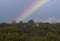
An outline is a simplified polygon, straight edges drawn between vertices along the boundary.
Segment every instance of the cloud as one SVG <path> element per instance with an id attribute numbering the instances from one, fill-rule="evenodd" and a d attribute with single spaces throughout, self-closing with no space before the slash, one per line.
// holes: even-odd
<path id="1" fill-rule="evenodd" d="M 41 20 L 41 22 L 45 22 L 54 23 L 60 23 L 60 19 L 56 19 L 55 17 L 48 17 L 47 19 L 43 20 Z"/>

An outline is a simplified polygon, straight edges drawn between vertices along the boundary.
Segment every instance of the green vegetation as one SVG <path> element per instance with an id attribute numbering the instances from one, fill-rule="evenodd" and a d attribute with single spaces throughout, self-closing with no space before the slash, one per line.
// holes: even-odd
<path id="1" fill-rule="evenodd" d="M 38 24 L 33 21 L 34 20 L 30 20 L 26 23 L 23 23 L 22 21 L 19 23 L 15 23 L 15 20 L 12 24 L 4 23 L 0 23 L 0 41 L 60 41 L 60 23 L 45 23 L 39 22 Z"/>

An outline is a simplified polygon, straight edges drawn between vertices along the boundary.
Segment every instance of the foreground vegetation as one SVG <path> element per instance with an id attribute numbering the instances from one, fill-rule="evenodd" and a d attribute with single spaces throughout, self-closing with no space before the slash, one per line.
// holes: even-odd
<path id="1" fill-rule="evenodd" d="M 60 23 L 45 23 L 39 22 L 38 24 L 33 21 L 34 20 L 30 20 L 26 23 L 23 23 L 22 21 L 19 23 L 17 23 L 13 22 L 12 24 L 2 23 L 0 25 L 0 41 L 60 41 Z"/>

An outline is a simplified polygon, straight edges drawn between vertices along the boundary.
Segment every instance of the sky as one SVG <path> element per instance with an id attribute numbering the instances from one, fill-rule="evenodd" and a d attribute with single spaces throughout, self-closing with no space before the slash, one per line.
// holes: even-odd
<path id="1" fill-rule="evenodd" d="M 3 22 L 10 22 L 14 21 L 14 19 L 20 15 L 20 13 L 21 15 L 24 10 L 25 10 L 31 5 L 38 0 L 0 0 L 0 23 Z M 30 15 L 28 16 L 23 20 L 22 21 L 26 22 L 27 21 L 31 19 L 32 19 L 37 22 L 41 21 L 42 22 L 60 22 L 60 0 L 49 0 L 49 2 L 48 2 L 44 5 L 36 10 Z"/>

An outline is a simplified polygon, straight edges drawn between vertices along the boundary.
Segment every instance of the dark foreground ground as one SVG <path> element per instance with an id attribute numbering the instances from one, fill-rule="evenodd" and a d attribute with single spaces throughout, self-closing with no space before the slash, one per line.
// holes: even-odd
<path id="1" fill-rule="evenodd" d="M 1 23 L 0 26 L 0 41 L 60 41 L 60 23 L 42 23 L 40 22 L 37 24 L 32 20 L 28 21 L 27 23 L 23 23 L 22 21 L 19 23 L 11 23 L 13 24 Z"/>

